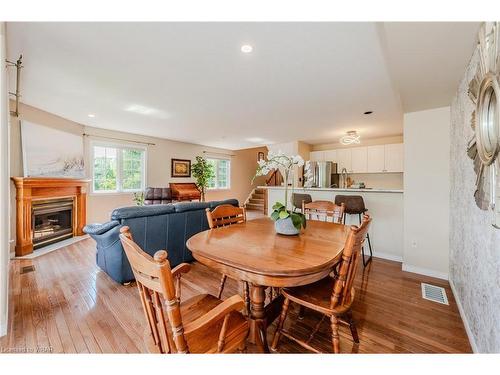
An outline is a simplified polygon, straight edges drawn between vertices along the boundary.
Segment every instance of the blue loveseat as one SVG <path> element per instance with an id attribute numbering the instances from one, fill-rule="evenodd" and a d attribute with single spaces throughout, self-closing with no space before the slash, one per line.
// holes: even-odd
<path id="1" fill-rule="evenodd" d="M 119 234 L 121 226 L 129 226 L 135 242 L 145 251 L 151 255 L 160 250 L 167 250 L 170 263 L 172 268 L 183 262 L 189 262 L 193 260 L 192 253 L 186 248 L 186 241 L 195 234 L 208 229 L 208 224 L 205 211 L 207 207 L 212 209 L 222 204 L 231 204 L 238 207 L 238 200 L 233 199 L 223 201 L 201 202 L 193 202 L 159 205 L 124 207 L 116 209 L 112 212 L 111 221 L 103 224 L 90 224 L 84 227 L 84 232 L 90 235 L 96 242 L 97 246 L 96 259 L 97 265 L 118 283 L 125 283 L 134 280 L 134 276 L 119 239 Z"/>

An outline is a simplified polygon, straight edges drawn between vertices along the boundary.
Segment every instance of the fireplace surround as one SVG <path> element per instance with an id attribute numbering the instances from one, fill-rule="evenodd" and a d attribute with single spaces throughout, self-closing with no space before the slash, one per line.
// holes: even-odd
<path id="1" fill-rule="evenodd" d="M 83 235 L 83 228 L 86 223 L 86 196 L 88 180 L 79 179 L 57 178 L 12 177 L 16 190 L 16 243 L 15 250 L 16 256 L 22 256 L 32 253 L 34 249 L 74 236 Z"/>

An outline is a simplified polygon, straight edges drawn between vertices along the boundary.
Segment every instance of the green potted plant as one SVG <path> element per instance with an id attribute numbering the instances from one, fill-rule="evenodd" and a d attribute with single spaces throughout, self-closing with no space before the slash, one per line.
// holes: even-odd
<path id="1" fill-rule="evenodd" d="M 145 196 L 143 191 L 139 191 L 141 192 L 134 192 L 133 195 L 133 200 L 137 206 L 143 206 L 145 201 Z"/>
<path id="2" fill-rule="evenodd" d="M 211 179 L 215 177 L 215 173 L 214 170 L 213 165 L 209 163 L 206 159 L 200 156 L 196 156 L 196 162 L 192 165 L 191 169 L 193 177 L 196 179 L 196 184 L 201 194 L 201 199 L 204 203 L 205 199 L 205 191 L 208 186 Z"/>
<path id="3" fill-rule="evenodd" d="M 292 209 L 287 209 L 290 203 L 288 196 L 289 182 L 292 182 L 292 194 L 293 192 L 293 171 L 295 167 L 303 167 L 304 161 L 299 155 L 293 156 L 286 156 L 282 151 L 276 152 L 269 151 L 267 160 L 259 160 L 256 174 L 254 178 L 258 176 L 264 176 L 273 170 L 279 170 L 284 179 L 284 204 L 280 202 L 276 202 L 272 207 L 271 219 L 275 220 L 275 229 L 277 233 L 287 235 L 296 235 L 300 233 L 301 228 L 306 228 L 306 221 L 305 216 L 301 213 L 294 212 Z"/>

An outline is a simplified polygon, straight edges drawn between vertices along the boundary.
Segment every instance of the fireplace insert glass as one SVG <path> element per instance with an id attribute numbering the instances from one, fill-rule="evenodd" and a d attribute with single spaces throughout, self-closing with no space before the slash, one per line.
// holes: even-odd
<path id="1" fill-rule="evenodd" d="M 66 199 L 57 199 L 33 202 L 32 211 L 33 235 L 33 241 L 34 249 L 69 238 L 73 236 L 73 199 L 70 198 Z"/>

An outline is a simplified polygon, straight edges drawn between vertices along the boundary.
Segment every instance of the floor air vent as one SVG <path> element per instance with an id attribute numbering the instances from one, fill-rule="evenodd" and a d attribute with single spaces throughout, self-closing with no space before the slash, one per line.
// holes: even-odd
<path id="1" fill-rule="evenodd" d="M 423 283 L 421 283 L 422 289 L 422 297 L 425 299 L 439 303 L 447 305 L 449 305 L 445 290 L 444 288 L 429 284 Z"/>
<path id="2" fill-rule="evenodd" d="M 32 265 L 28 266 L 25 266 L 21 268 L 21 272 L 19 273 L 24 274 L 29 273 L 35 271 L 35 267 Z"/>

